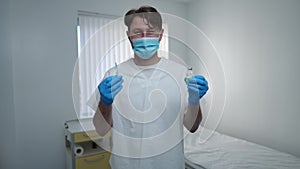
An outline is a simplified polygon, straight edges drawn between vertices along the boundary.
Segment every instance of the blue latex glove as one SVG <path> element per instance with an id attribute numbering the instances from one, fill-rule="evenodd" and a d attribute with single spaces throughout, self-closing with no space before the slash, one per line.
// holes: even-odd
<path id="1" fill-rule="evenodd" d="M 188 101 L 190 105 L 197 105 L 199 104 L 199 100 L 205 95 L 208 90 L 208 83 L 204 77 L 199 75 L 196 75 L 186 81 L 186 83 L 188 88 L 189 98 L 188 96 Z"/>
<path id="2" fill-rule="evenodd" d="M 113 102 L 113 100 L 117 93 L 123 88 L 122 83 L 123 83 L 123 79 L 122 76 L 110 76 L 106 78 L 98 85 L 98 89 L 100 93 L 100 101 L 106 105 L 111 105 Z"/>

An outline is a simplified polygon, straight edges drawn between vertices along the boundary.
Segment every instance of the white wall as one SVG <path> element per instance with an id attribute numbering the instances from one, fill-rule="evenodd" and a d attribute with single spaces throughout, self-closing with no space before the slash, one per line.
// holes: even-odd
<path id="1" fill-rule="evenodd" d="M 50 1 L 32 0 L 6 0 L 1 2 L 1 21 L 3 20 L 5 24 L 1 24 L 0 38 L 1 46 L 1 94 L 0 98 L 1 104 L 1 112 L 4 116 L 1 120 L 1 133 L 9 133 L 8 136 L 1 145 L 1 169 L 12 169 L 12 160 L 16 164 L 16 168 L 41 168 L 45 169 L 50 168 L 62 169 L 65 168 L 65 157 L 63 124 L 67 120 L 77 118 L 73 108 L 71 88 L 72 86 L 72 75 L 77 53 L 76 44 L 76 26 L 77 10 L 84 10 L 116 15 L 122 16 L 127 10 L 145 4 L 153 5 L 163 12 L 171 13 L 183 17 L 186 15 L 186 6 L 182 3 L 175 3 L 171 1 L 162 2 L 145 0 L 128 0 L 124 1 L 116 0 L 54 0 Z M 14 147 L 16 151 L 14 158 L 14 153 L 7 153 L 5 158 L 2 150 L 7 150 Z M 10 22 L 11 27 L 4 26 Z"/>
<path id="2" fill-rule="evenodd" d="M 296 0 L 199 0 L 189 4 L 188 19 L 196 25 L 209 36 L 219 52 L 225 70 L 227 85 L 227 97 L 223 119 L 220 124 L 218 130 L 227 134 L 259 143 L 273 148 L 300 156 L 300 137 L 299 133 L 300 127 L 299 121 L 300 117 L 300 89 L 299 91 L 300 81 L 299 71 L 300 59 L 299 55 L 300 51 L 299 45 L 300 43 L 300 22 L 299 18 L 300 14 L 300 1 Z"/>
<path id="3" fill-rule="evenodd" d="M 15 150 L 15 140 L 16 142 L 15 136 L 16 132 L 15 131 L 15 126 L 13 96 L 12 65 L 12 57 L 10 49 L 11 38 L 10 33 L 10 22 L 9 7 L 10 5 L 9 0 L 2 0 L 0 3 L 0 22 L 1 20 L 0 29 L 0 80 L 0 110 L 1 114 L 0 121 L 0 131 L 1 135 L 0 148 L 0 168 L 3 169 L 14 168 Z"/>

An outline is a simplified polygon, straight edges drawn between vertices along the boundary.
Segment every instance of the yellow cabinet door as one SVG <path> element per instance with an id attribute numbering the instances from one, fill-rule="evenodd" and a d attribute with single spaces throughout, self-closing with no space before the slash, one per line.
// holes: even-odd
<path id="1" fill-rule="evenodd" d="M 77 157 L 76 160 L 76 169 L 111 169 L 109 162 L 110 153 L 108 152 L 104 152 L 106 153 L 102 153 L 89 156 L 81 157 Z"/>

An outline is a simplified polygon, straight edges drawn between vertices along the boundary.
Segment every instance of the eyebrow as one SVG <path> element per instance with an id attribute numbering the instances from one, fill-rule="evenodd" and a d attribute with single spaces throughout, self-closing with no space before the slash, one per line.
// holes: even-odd
<path id="1" fill-rule="evenodd" d="M 139 28 L 135 28 L 132 30 L 133 32 L 138 31 L 143 31 L 143 30 Z M 149 28 L 151 29 L 147 29 L 146 31 L 156 31 L 158 29 L 153 28 Z"/>

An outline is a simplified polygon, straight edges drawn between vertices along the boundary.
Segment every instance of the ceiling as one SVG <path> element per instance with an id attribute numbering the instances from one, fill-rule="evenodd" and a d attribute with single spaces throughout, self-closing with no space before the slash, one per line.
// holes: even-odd
<path id="1" fill-rule="evenodd" d="M 188 3 L 194 1 L 196 0 L 163 0 L 166 1 L 172 1 L 179 2 Z"/>

